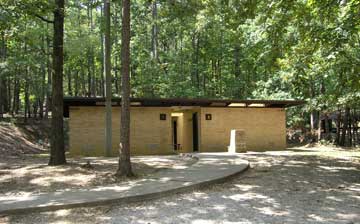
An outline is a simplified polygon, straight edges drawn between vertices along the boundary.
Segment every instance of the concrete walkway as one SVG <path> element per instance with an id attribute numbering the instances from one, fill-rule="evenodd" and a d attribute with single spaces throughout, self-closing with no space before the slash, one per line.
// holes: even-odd
<path id="1" fill-rule="evenodd" d="M 114 202 L 121 203 L 135 202 L 163 197 L 170 194 L 183 192 L 201 187 L 207 186 L 208 184 L 222 182 L 244 171 L 249 167 L 249 163 L 245 160 L 241 159 L 241 154 L 213 153 L 201 153 L 196 155 L 200 160 L 190 167 L 175 169 L 164 170 L 157 173 L 148 178 L 140 179 L 119 184 L 93 188 L 89 190 L 72 190 L 66 191 L 7 197 L 0 197 L 0 214 L 6 214 L 39 211 L 44 211 L 67 208 L 102 205 Z"/>

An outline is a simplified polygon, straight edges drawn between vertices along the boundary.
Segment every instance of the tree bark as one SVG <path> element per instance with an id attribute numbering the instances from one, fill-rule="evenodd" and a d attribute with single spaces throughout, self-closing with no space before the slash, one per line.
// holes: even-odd
<path id="1" fill-rule="evenodd" d="M 106 100 L 105 104 L 106 108 L 106 126 L 105 133 L 106 137 L 105 154 L 107 156 L 111 156 L 112 148 L 112 96 L 111 73 L 111 49 L 110 28 L 111 24 L 110 5 L 110 0 L 104 0 L 104 12 L 105 24 L 104 47 L 105 50 L 104 55 L 104 65 L 105 81 L 106 83 L 105 88 Z"/>
<path id="2" fill-rule="evenodd" d="M 329 141 L 331 139 L 331 135 L 329 121 L 328 114 L 327 111 L 324 115 L 324 126 L 325 140 Z"/>
<path id="3" fill-rule="evenodd" d="M 104 37 L 103 33 L 100 33 L 101 50 L 100 55 L 101 60 L 100 73 L 100 78 L 101 76 L 100 82 L 99 95 L 103 96 L 103 97 L 107 96 L 105 94 L 105 77 L 104 79 L 105 72 L 104 74 L 105 67 L 104 62 L 105 64 L 105 53 L 104 46 L 105 42 L 104 41 Z M 101 15 L 100 13 L 101 18 L 104 18 L 104 7 L 101 7 L 100 9 Z"/>
<path id="4" fill-rule="evenodd" d="M 339 145 L 342 146 L 347 146 L 347 142 L 346 139 L 348 127 L 349 116 L 350 108 L 348 107 L 345 108 L 345 113 L 343 119 L 343 126 L 340 140 Z"/>
<path id="5" fill-rule="evenodd" d="M 122 91 L 121 98 L 122 96 L 121 105 L 121 126 L 119 158 L 119 164 L 116 176 L 133 176 L 130 158 L 130 73 L 129 75 L 130 69 L 130 0 L 122 0 L 122 35 L 121 58 L 122 86 L 121 93 Z"/>
<path id="6" fill-rule="evenodd" d="M 51 97 L 52 75 L 52 66 L 51 57 L 50 42 L 50 38 L 47 33 L 46 41 L 47 49 L 47 79 L 46 98 L 45 115 L 45 119 L 48 119 L 49 115 L 49 111 L 51 110 L 51 100 L 50 95 Z"/>
<path id="7" fill-rule="evenodd" d="M 13 98 L 13 104 L 12 111 L 13 117 L 16 114 L 18 114 L 19 108 L 20 99 L 19 94 L 20 96 L 20 86 L 19 80 L 17 76 L 18 69 L 15 70 L 14 81 Z"/>
<path id="8" fill-rule="evenodd" d="M 3 71 L 0 71 L 0 118 L 4 117 L 3 116 L 4 111 L 5 107 L 4 105 L 5 103 L 5 96 L 4 92 L 6 92 L 4 82 L 4 76 Z M 5 61 L 6 57 L 6 53 L 5 47 L 6 49 L 5 38 L 5 34 L 3 31 L 1 34 L 1 41 L 0 62 L 1 62 Z"/>
<path id="9" fill-rule="evenodd" d="M 341 126 L 341 111 L 339 108 L 336 122 L 336 141 L 335 139 L 336 145 L 340 145 L 340 140 L 341 132 L 340 134 Z"/>
<path id="10" fill-rule="evenodd" d="M 75 72 L 75 82 L 74 91 L 74 95 L 77 96 L 79 95 L 79 72 L 77 69 Z"/>
<path id="11" fill-rule="evenodd" d="M 52 100 L 51 139 L 51 145 L 49 165 L 58 165 L 65 164 L 66 162 L 64 145 L 63 124 L 63 49 L 64 27 L 64 0 L 55 0 L 54 20 L 53 53 L 53 67 L 52 94 Z"/>
<path id="12" fill-rule="evenodd" d="M 153 0 L 152 5 L 152 23 L 153 21 L 152 28 L 152 37 L 151 41 L 152 47 L 152 56 L 154 60 L 158 60 L 158 33 L 157 16 L 157 0 Z"/>
<path id="13" fill-rule="evenodd" d="M 30 119 L 30 108 L 29 91 L 29 82 L 28 78 L 29 72 L 28 73 L 29 69 L 27 65 L 26 70 L 25 77 L 26 75 L 25 82 L 25 91 L 24 89 L 25 94 L 24 98 L 25 102 L 25 106 L 24 119 L 24 123 L 27 123 L 27 118 L 29 117 Z"/>
<path id="14" fill-rule="evenodd" d="M 71 70 L 69 69 L 67 70 L 68 82 L 68 93 L 71 97 L 73 95 L 72 86 Z"/>

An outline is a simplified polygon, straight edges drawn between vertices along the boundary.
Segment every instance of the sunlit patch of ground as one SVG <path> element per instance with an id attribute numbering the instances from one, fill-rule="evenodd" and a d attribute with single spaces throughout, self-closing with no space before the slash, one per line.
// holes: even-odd
<path id="1" fill-rule="evenodd" d="M 8 161 L 2 161 L 0 164 L 0 195 L 19 195 L 29 193 L 49 192 L 58 191 L 65 191 L 69 189 L 84 189 L 96 186 L 112 184 L 127 180 L 120 180 L 114 177 L 118 163 L 118 158 L 68 158 L 68 164 L 60 166 L 47 166 L 48 156 L 40 154 L 38 155 L 30 155 L 21 159 Z M 149 156 L 133 157 L 132 162 L 132 166 L 137 179 L 148 176 L 162 169 L 176 169 L 188 166 L 197 161 L 185 157 L 175 156 L 165 156 L 161 157 Z M 91 166 L 86 166 L 88 161 Z"/>
<path id="2" fill-rule="evenodd" d="M 90 208 L 83 208 L 14 216 L 4 217 L 2 221 L 12 223 L 122 223 L 126 224 L 135 223 L 186 223 L 195 224 L 243 223 L 250 224 L 271 223 L 275 224 L 282 223 L 296 224 L 301 223 L 328 224 L 360 224 L 360 166 L 359 162 L 360 152 L 356 150 L 348 151 L 343 149 L 339 150 L 325 147 L 317 148 L 309 148 L 303 147 L 284 151 L 259 153 L 255 152 L 249 152 L 241 155 L 251 163 L 251 169 L 242 175 L 229 182 L 219 185 L 211 186 L 204 190 L 187 193 L 141 203 L 133 203 L 126 205 L 113 205 Z"/>

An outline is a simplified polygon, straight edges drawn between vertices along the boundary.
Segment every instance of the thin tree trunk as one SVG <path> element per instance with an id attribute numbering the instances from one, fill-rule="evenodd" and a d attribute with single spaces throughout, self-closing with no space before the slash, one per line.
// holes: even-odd
<path id="1" fill-rule="evenodd" d="M 351 109 L 349 112 L 349 116 L 348 131 L 348 146 L 351 147 L 352 145 L 353 136 L 352 133 L 352 120 Z"/>
<path id="2" fill-rule="evenodd" d="M 342 132 L 340 140 L 340 144 L 338 145 L 342 146 L 346 146 L 347 144 L 346 138 L 347 134 L 348 126 L 349 114 L 350 108 L 348 107 L 345 108 L 345 113 L 343 119 L 343 125 Z"/>
<path id="3" fill-rule="evenodd" d="M 28 113 L 30 113 L 30 111 L 29 94 L 28 71 L 28 67 L 27 65 L 25 76 L 26 76 L 25 81 L 25 91 L 24 89 L 25 94 L 24 98 L 25 102 L 24 119 L 24 123 L 27 123 Z"/>
<path id="4" fill-rule="evenodd" d="M 336 123 L 336 141 L 335 139 L 336 145 L 340 145 L 340 140 L 341 132 L 340 134 L 341 128 L 341 110 L 338 110 L 338 113 Z"/>
<path id="5" fill-rule="evenodd" d="M 151 38 L 152 44 L 151 42 L 152 48 L 152 56 L 154 60 L 158 60 L 158 54 L 157 50 L 158 46 L 158 33 L 157 16 L 157 0 L 153 0 L 152 5 L 152 23 L 153 21 L 152 28 L 152 40 Z"/>
<path id="6" fill-rule="evenodd" d="M 74 94 L 76 96 L 80 95 L 79 94 L 79 72 L 80 71 L 76 70 L 75 75 L 75 85 L 74 89 L 75 87 Z"/>
<path id="7" fill-rule="evenodd" d="M 68 93 L 71 97 L 73 95 L 72 88 L 72 81 L 70 68 L 67 72 L 68 80 Z"/>
<path id="8" fill-rule="evenodd" d="M 106 84 L 105 88 L 106 94 L 106 129 L 105 127 L 106 143 L 105 147 L 106 153 L 105 151 L 106 156 L 111 156 L 112 148 L 112 98 L 111 71 L 111 48 L 110 29 L 111 23 L 110 4 L 110 0 L 104 0 L 104 10 L 105 26 L 104 45 L 105 43 L 104 50 L 105 48 L 104 57 L 104 69 Z"/>
<path id="9" fill-rule="evenodd" d="M 105 56 L 104 47 L 104 36 L 101 32 L 100 34 L 101 49 L 100 56 L 101 60 L 100 75 L 101 79 L 100 80 L 100 87 L 99 92 L 100 90 L 100 95 L 105 97 L 105 88 L 104 71 L 105 67 L 104 62 L 105 59 L 104 54 Z M 105 10 L 104 7 L 101 7 L 100 12 L 101 10 L 101 17 L 105 16 L 104 15 L 103 10 Z"/>
<path id="10" fill-rule="evenodd" d="M 3 118 L 4 109 L 3 108 L 3 96 L 2 91 L 3 93 L 2 88 L 3 90 L 2 81 L 2 74 L 0 71 L 0 118 Z"/>
<path id="11" fill-rule="evenodd" d="M 130 158 L 130 73 L 129 75 L 130 69 L 130 0 L 122 0 L 122 35 L 121 56 L 121 60 L 122 86 L 121 90 L 122 94 L 121 107 L 121 128 L 120 141 L 119 160 L 119 164 L 116 176 L 133 176 Z"/>
<path id="12" fill-rule="evenodd" d="M 46 41 L 47 49 L 47 79 L 46 98 L 45 115 L 45 119 L 48 119 L 49 115 L 49 111 L 51 110 L 51 95 L 52 77 L 52 66 L 50 44 L 50 38 L 47 33 Z"/>
<path id="13" fill-rule="evenodd" d="M 5 85 L 4 87 L 3 82 L 4 76 L 3 71 L 0 70 L 0 118 L 4 117 L 3 116 L 4 110 L 5 99 L 4 101 L 5 96 L 4 93 Z M 6 47 L 5 40 L 5 34 L 3 31 L 1 34 L 1 41 L 0 62 L 4 62 L 6 58 L 5 53 L 5 45 Z"/>
<path id="14" fill-rule="evenodd" d="M 8 104 L 8 112 L 11 113 L 12 111 L 12 104 L 11 99 L 12 101 L 11 88 L 11 80 L 10 76 L 7 80 L 7 88 L 8 86 L 7 90 Z"/>
<path id="15" fill-rule="evenodd" d="M 66 162 L 64 145 L 63 124 L 63 49 L 64 27 L 64 12 L 65 14 L 64 0 L 55 0 L 54 20 L 53 57 L 53 71 L 54 71 L 52 83 L 52 115 L 51 126 L 52 124 L 51 133 L 51 145 L 49 165 L 58 165 L 65 164 Z"/>
<path id="16" fill-rule="evenodd" d="M 18 70 L 16 68 L 14 76 L 14 83 L 13 94 L 13 98 L 12 115 L 15 116 L 13 115 L 18 114 L 19 102 L 19 83 L 17 75 Z"/>
<path id="17" fill-rule="evenodd" d="M 44 114 L 44 102 L 45 98 L 46 82 L 46 71 L 45 66 L 42 62 L 41 69 L 42 76 L 41 87 L 41 95 L 39 99 L 39 115 L 40 119 L 42 119 Z"/>

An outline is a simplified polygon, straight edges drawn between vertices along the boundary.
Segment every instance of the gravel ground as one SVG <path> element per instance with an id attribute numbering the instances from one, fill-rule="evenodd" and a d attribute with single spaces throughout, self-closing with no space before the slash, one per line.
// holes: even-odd
<path id="1" fill-rule="evenodd" d="M 252 223 L 327 223 L 360 224 L 360 151 L 351 152 L 340 150 L 314 148 L 310 149 L 304 148 L 290 152 L 248 153 L 243 156 L 251 162 L 253 168 L 229 182 L 199 191 L 176 195 L 157 200 L 140 203 L 134 203 L 127 205 L 116 205 L 55 211 L 33 214 L 3 217 L 0 222 L 9 223 L 127 223 L 143 223 L 147 224 L 164 223 Z"/>

